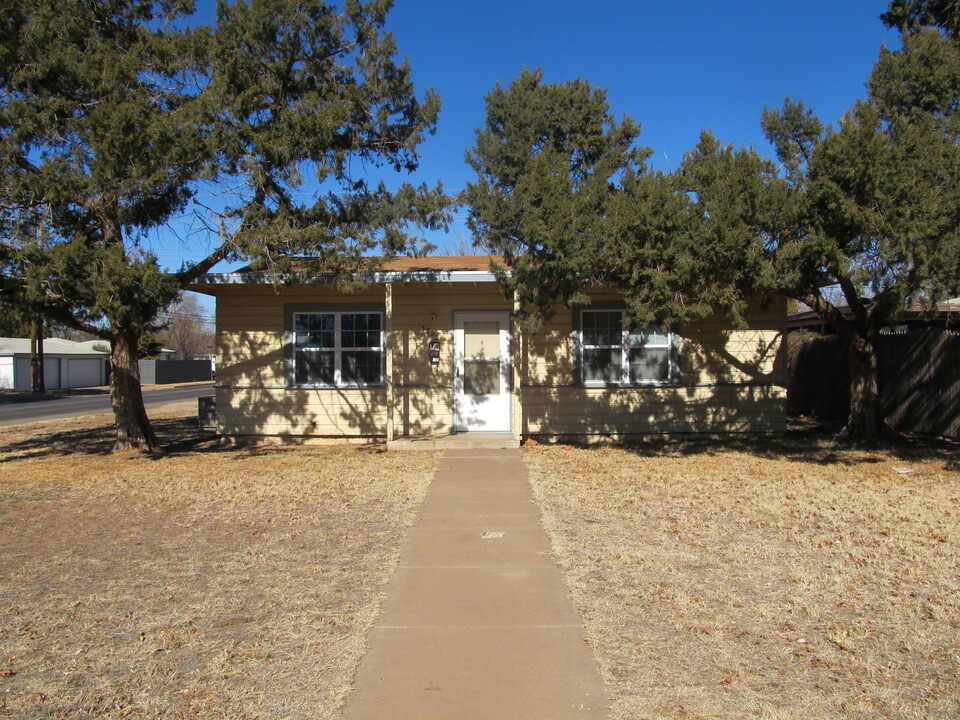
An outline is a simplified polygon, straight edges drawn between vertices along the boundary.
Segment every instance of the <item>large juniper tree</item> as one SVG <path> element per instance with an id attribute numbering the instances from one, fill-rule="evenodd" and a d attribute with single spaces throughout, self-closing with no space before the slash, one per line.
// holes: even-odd
<path id="1" fill-rule="evenodd" d="M 716 304 L 736 312 L 743 307 L 737 286 L 705 281 L 703 265 L 696 260 L 703 252 L 704 233 L 697 232 L 695 209 L 676 177 L 665 176 L 645 166 L 650 150 L 637 145 L 640 129 L 628 116 L 618 121 L 611 113 L 604 91 L 583 80 L 544 84 L 541 71 L 525 71 L 507 87 L 497 86 L 487 97 L 486 120 L 466 158 L 477 174 L 476 182 L 469 183 L 460 198 L 469 206 L 468 225 L 483 246 L 504 256 L 512 271 L 501 279 L 506 291 L 519 299 L 520 319 L 535 330 L 559 300 L 571 305 L 590 303 L 584 288 L 594 284 L 609 284 L 621 289 L 631 320 L 639 324 L 679 322 L 708 314 Z"/>
<path id="2" fill-rule="evenodd" d="M 383 29 L 390 0 L 347 1 L 342 10 L 318 0 L 220 0 L 214 26 L 192 26 L 193 0 L 3 0 L 0 46 L 0 172 L 4 237 L 15 238 L 39 211 L 47 218 L 48 244 L 0 243 L 0 289 L 6 301 L 29 305 L 54 320 L 109 340 L 113 366 L 111 394 L 117 423 L 117 447 L 154 448 L 156 441 L 143 407 L 137 365 L 138 339 L 155 326 L 157 315 L 187 285 L 222 259 L 247 259 L 282 270 L 284 256 L 307 253 L 346 276 L 365 265 L 372 248 L 387 256 L 410 250 L 409 222 L 431 225 L 443 218 L 441 191 L 403 186 L 393 193 L 366 180 L 372 167 L 408 172 L 417 166 L 417 145 L 435 125 L 439 102 L 433 94 L 417 99 L 406 64 L 396 62 L 393 38 Z M 146 234 L 190 208 L 204 211 L 211 230 L 206 256 L 169 274 L 143 244 Z M 198 202 L 198 188 L 214 187 L 223 193 L 205 210 Z"/>
<path id="3" fill-rule="evenodd" d="M 835 129 L 826 129 L 799 103 L 786 102 L 782 109 L 764 112 L 763 125 L 784 165 L 792 194 L 791 231 L 780 237 L 775 250 L 781 288 L 814 309 L 847 342 L 850 377 L 850 412 L 843 434 L 859 439 L 876 437 L 884 431 L 878 392 L 876 342 L 881 328 L 896 323 L 908 304 L 919 302 L 929 305 L 960 287 L 960 114 L 960 48 L 955 27 L 930 25 L 955 16 L 956 3 L 894 2 L 884 18 L 902 31 L 900 50 L 882 50 L 869 81 L 869 97 L 856 103 Z"/>
<path id="4" fill-rule="evenodd" d="M 835 129 L 826 127 L 798 102 L 764 112 L 762 124 L 780 159 L 779 169 L 752 149 L 734 149 L 705 134 L 677 171 L 666 177 L 643 167 L 648 151 L 633 147 L 640 131 L 628 118 L 616 123 L 601 92 L 580 81 L 547 86 L 539 73 L 525 72 L 507 88 L 497 87 L 487 98 L 487 120 L 467 158 L 479 177 L 462 195 L 470 207 L 469 224 L 484 246 L 504 254 L 516 270 L 503 283 L 519 297 L 534 327 L 557 298 L 571 303 L 588 301 L 579 290 L 593 281 L 618 286 L 634 322 L 681 321 L 719 310 L 740 321 L 747 303 L 775 291 L 803 300 L 846 339 L 849 348 L 851 407 L 844 433 L 853 438 L 875 438 L 883 429 L 878 393 L 875 342 L 881 328 L 896 321 L 909 301 L 934 302 L 960 285 L 960 44 L 957 39 L 957 3 L 952 0 L 894 0 L 883 20 L 901 31 L 902 48 L 882 51 L 870 79 L 868 97 L 855 105 Z"/>

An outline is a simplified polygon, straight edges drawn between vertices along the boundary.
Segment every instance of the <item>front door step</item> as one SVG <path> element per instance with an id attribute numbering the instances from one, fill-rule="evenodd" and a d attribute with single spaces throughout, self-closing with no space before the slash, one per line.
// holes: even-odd
<path id="1" fill-rule="evenodd" d="M 445 435 L 436 435 L 421 437 L 411 437 L 399 438 L 387 443 L 388 450 L 423 451 L 428 451 L 450 449 L 506 449 L 517 448 L 519 443 L 516 437 L 510 433 L 468 432 Z"/>

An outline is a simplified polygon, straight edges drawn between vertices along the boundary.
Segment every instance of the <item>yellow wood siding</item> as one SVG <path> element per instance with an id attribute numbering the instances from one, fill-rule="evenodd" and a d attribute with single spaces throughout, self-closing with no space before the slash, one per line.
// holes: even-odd
<path id="1" fill-rule="evenodd" d="M 610 436 L 616 438 L 645 434 L 668 433 L 776 432 L 785 430 L 785 391 L 775 386 L 717 386 L 693 387 L 599 388 L 557 388 L 523 387 L 523 434 L 550 436 Z"/>
<path id="2" fill-rule="evenodd" d="M 216 391 L 217 431 L 224 435 L 263 435 L 296 437 L 309 436 L 335 437 L 340 436 L 356 436 L 369 437 L 386 435 L 386 388 L 346 389 L 269 388 L 221 388 Z"/>
<path id="3" fill-rule="evenodd" d="M 386 388 L 352 389 L 286 388 L 284 352 L 284 304 L 338 303 L 383 303 L 383 286 L 373 286 L 361 293 L 345 296 L 329 285 L 312 285 L 285 287 L 278 293 L 270 286 L 227 286 L 217 290 L 217 405 L 218 431 L 225 435 L 320 436 L 374 436 L 386 433 Z"/>
<path id="4" fill-rule="evenodd" d="M 388 348 L 392 355 L 392 387 L 336 389 L 287 388 L 284 349 L 284 305 L 385 303 L 384 285 L 372 286 L 363 292 L 345 297 L 329 285 L 290 286 L 277 293 L 271 286 L 239 285 L 217 287 L 217 410 L 220 432 L 226 435 L 333 436 L 385 436 L 388 401 L 393 403 L 394 432 L 398 438 L 450 432 L 453 422 L 453 316 L 458 310 L 511 310 L 512 302 L 504 297 L 495 283 L 399 283 L 394 283 Z M 780 342 L 786 319 L 782 303 L 751 309 L 747 330 L 737 330 L 721 316 L 680 327 L 679 386 L 653 387 L 582 388 L 575 377 L 573 349 L 574 312 L 562 306 L 539 334 L 514 338 L 518 400 L 514 405 L 514 433 L 546 436 L 628 436 L 636 434 L 674 432 L 765 432 L 785 429 L 785 370 Z M 440 364 L 429 363 L 428 342 L 441 341 Z M 615 293 L 593 293 L 596 301 L 617 299 Z"/>
<path id="5" fill-rule="evenodd" d="M 394 395 L 398 436 L 409 437 L 450 432 L 453 426 L 453 316 L 456 311 L 485 310 L 511 310 L 511 302 L 506 300 L 495 283 L 467 283 L 450 284 L 395 283 L 393 301 L 394 311 L 391 347 L 394 354 Z M 428 343 L 432 340 L 440 340 L 440 363 L 433 365 L 429 362 Z"/>
<path id="6" fill-rule="evenodd" d="M 676 328 L 679 336 L 679 385 L 590 388 L 579 387 L 574 368 L 574 312 L 562 307 L 538 334 L 524 339 L 529 351 L 521 361 L 522 435 L 563 436 L 626 436 L 655 433 L 704 432 L 769 432 L 785 430 L 785 365 L 781 342 L 784 333 L 785 311 L 782 301 L 765 308 L 758 306 L 748 312 L 748 329 L 734 329 L 730 320 L 717 316 Z M 616 301 L 616 295 L 608 292 L 591 293 L 594 301 Z"/>

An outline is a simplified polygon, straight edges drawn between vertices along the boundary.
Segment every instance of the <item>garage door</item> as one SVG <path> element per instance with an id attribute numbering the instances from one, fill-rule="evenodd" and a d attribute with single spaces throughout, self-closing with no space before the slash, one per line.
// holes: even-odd
<path id="1" fill-rule="evenodd" d="M 102 361 L 98 359 L 74 359 L 72 358 L 68 360 L 68 370 L 67 379 L 68 387 L 85 387 L 98 386 L 104 383 L 101 377 L 101 367 Z"/>
<path id="2" fill-rule="evenodd" d="M 60 359 L 56 358 L 44 357 L 44 385 L 45 389 L 55 389 L 60 388 Z M 31 364 L 29 358 L 16 357 L 15 374 L 15 387 L 19 389 L 31 389 L 32 385 L 31 370 Z"/>

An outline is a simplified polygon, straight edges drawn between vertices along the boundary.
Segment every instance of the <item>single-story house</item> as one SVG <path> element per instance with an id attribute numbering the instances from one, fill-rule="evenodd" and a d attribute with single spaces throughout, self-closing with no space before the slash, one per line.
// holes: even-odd
<path id="1" fill-rule="evenodd" d="M 327 276 L 278 287 L 268 274 L 247 271 L 205 275 L 190 290 L 216 296 L 217 430 L 224 436 L 337 437 L 385 438 L 390 441 L 459 433 L 500 433 L 515 438 L 621 439 L 659 433 L 779 432 L 785 429 L 785 369 L 780 347 L 785 328 L 785 301 L 750 309 L 747 329 L 736 329 L 722 316 L 671 328 L 629 328 L 624 321 L 623 303 L 614 289 L 587 289 L 593 303 L 581 308 L 560 307 L 538 334 L 522 333 L 510 318 L 515 303 L 504 295 L 492 272 L 490 256 L 403 258 L 387 262 L 360 293 L 342 294 Z"/>
<path id="2" fill-rule="evenodd" d="M 45 338 L 43 342 L 44 358 L 44 385 L 46 389 L 57 389 L 107 385 L 109 376 L 109 353 L 93 348 L 99 341 L 77 342 L 59 338 Z M 0 342 L 0 389 L 32 389 L 31 363 L 31 339 L 1 337 Z"/>

